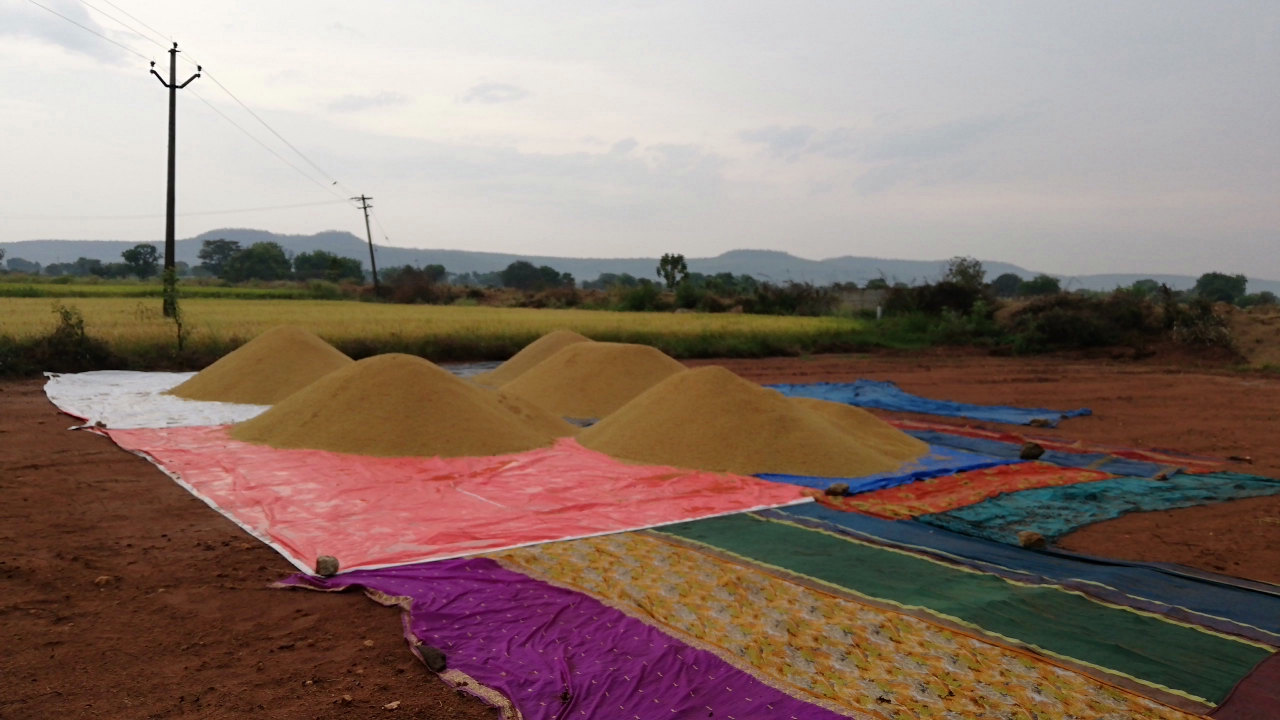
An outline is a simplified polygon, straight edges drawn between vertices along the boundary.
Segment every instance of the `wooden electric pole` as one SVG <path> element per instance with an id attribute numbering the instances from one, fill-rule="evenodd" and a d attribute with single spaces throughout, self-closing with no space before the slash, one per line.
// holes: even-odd
<path id="1" fill-rule="evenodd" d="M 381 297 L 381 294 L 372 239 L 369 216 L 369 210 L 372 206 L 368 203 L 373 198 L 362 195 L 351 199 L 361 202 L 361 208 L 364 212 L 371 264 L 372 277 L 375 288 L 375 297 Z"/>
<path id="2" fill-rule="evenodd" d="M 164 267 L 164 286 L 163 313 L 165 317 L 174 317 L 176 313 L 175 220 L 176 144 L 176 91 L 183 88 L 195 79 L 201 76 L 201 67 L 197 65 L 197 72 L 180 85 L 176 82 L 178 45 L 176 41 L 168 52 L 171 57 L 169 78 L 168 82 L 155 68 L 155 62 L 151 61 L 151 72 L 169 91 L 167 204 Z"/>

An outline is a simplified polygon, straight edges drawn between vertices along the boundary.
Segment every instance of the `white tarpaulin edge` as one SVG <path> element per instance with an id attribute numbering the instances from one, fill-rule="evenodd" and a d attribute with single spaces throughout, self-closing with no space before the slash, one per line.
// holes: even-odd
<path id="1" fill-rule="evenodd" d="M 271 406 L 188 400 L 164 393 L 196 374 L 184 373 L 121 371 L 93 371 L 74 374 L 45 373 L 49 379 L 44 389 L 49 400 L 63 412 L 84 419 L 86 424 L 101 423 L 109 428 L 126 429 L 161 428 L 234 424 L 250 419 L 267 410 Z"/>

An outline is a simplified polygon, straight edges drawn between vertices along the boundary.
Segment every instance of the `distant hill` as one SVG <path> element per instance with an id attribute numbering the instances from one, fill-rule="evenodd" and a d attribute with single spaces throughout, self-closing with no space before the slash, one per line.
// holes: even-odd
<path id="1" fill-rule="evenodd" d="M 946 260 L 924 261 L 847 256 L 811 261 L 775 250 L 732 250 L 713 258 L 688 258 L 689 270 L 708 274 L 730 272 L 778 282 L 791 280 L 812 283 L 855 282 L 861 285 L 875 278 L 914 283 L 938 279 L 946 266 Z M 570 273 L 580 281 L 589 280 L 607 272 L 654 278 L 658 258 L 570 258 L 516 254 L 375 246 L 378 268 L 407 265 L 441 264 L 452 273 L 499 271 L 518 259 Z M 210 231 L 176 243 L 177 259 L 195 266 L 202 240 L 222 238 L 247 244 L 274 240 L 293 253 L 322 250 L 368 263 L 368 245 L 364 240 L 346 231 L 327 231 L 309 235 L 283 235 L 261 230 L 228 228 Z M 133 241 L 32 240 L 0 244 L 10 258 L 20 258 L 46 265 L 57 262 L 69 262 L 81 257 L 118 263 L 121 252 L 137 244 Z M 1148 277 L 1178 290 L 1194 286 L 1195 276 L 1156 274 L 1099 274 L 1079 276 L 1059 276 L 1068 289 L 1110 290 Z M 1012 264 L 983 260 L 989 279 L 1010 272 L 1028 279 L 1039 273 Z M 1249 292 L 1268 290 L 1280 294 L 1280 281 L 1250 278 Z"/>

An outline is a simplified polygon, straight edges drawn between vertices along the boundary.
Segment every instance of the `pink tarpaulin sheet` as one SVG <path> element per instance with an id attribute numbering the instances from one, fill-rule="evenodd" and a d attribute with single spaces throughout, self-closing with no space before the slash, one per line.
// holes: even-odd
<path id="1" fill-rule="evenodd" d="M 684 470 L 668 467 L 625 464 L 563 438 L 550 448 L 503 456 L 452 458 L 370 457 L 311 450 L 285 450 L 234 441 L 224 426 L 102 431 L 120 446 L 149 458 L 203 500 L 286 555 L 298 567 L 309 572 L 320 554 L 337 557 L 342 569 L 373 568 L 454 557 L 537 543 L 631 530 L 730 513 L 811 501 L 800 488 L 741 476 Z"/>

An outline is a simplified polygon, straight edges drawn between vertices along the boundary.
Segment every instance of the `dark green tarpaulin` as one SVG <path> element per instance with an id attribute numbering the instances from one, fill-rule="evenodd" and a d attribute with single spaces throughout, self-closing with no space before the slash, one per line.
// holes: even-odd
<path id="1" fill-rule="evenodd" d="M 1216 704 L 1224 699 L 1235 683 L 1271 653 L 1262 647 L 1101 603 L 1053 587 L 1019 585 L 990 574 L 967 571 L 847 538 L 744 514 L 663 527 L 658 531 L 701 543 L 883 601 L 924 609 L 1058 655 Z"/>

